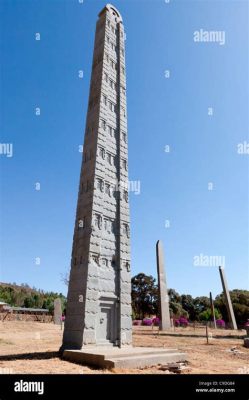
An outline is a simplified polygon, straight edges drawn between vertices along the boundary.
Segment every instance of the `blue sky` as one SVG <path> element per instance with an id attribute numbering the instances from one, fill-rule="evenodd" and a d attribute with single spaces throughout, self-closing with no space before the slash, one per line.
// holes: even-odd
<path id="1" fill-rule="evenodd" d="M 224 256 L 227 277 L 230 289 L 249 289 L 249 171 L 249 154 L 238 154 L 237 147 L 239 143 L 248 142 L 248 89 L 249 85 L 248 18 L 248 1 L 171 1 L 167 4 L 164 0 L 121 0 L 114 3 L 122 14 L 127 35 L 126 46 L 129 153 L 129 178 L 141 181 L 141 195 L 130 194 L 131 222 L 132 274 L 142 272 L 156 276 L 155 244 L 158 239 L 163 240 L 166 256 L 166 269 L 168 285 L 181 293 L 189 293 L 195 296 L 221 293 L 221 286 L 217 266 L 194 266 L 194 257 L 201 254 L 209 256 Z M 0 281 L 21 283 L 26 282 L 39 288 L 67 293 L 60 277 L 69 269 L 81 157 L 78 148 L 83 142 L 96 19 L 105 2 L 96 0 L 84 0 L 83 5 L 77 0 L 6 0 L 1 2 L 1 106 L 0 121 L 1 143 L 12 143 L 13 157 L 0 154 L 1 176 L 1 233 L 1 258 Z M 194 42 L 193 33 L 199 29 L 225 32 L 225 45 L 214 42 Z M 78 77 L 78 70 L 84 70 L 83 80 Z M 35 116 L 35 107 L 40 107 L 41 115 Z M 209 107 L 213 107 L 213 116 L 208 115 Z M 35 40 L 35 33 L 40 33 L 40 41 Z M 165 77 L 165 70 L 170 70 L 170 78 Z M 35 190 L 35 183 L 40 183 L 40 190 Z M 213 183 L 213 190 L 208 190 L 208 183 Z M 165 152 L 166 145 L 170 146 L 170 153 Z M 36 264 L 36 257 L 40 257 L 40 265 Z M 164 227 L 167 219 L 170 227 Z"/>

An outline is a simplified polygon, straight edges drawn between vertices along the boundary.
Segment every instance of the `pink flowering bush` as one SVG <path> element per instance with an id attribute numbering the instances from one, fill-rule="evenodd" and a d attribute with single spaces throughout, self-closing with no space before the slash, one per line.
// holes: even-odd
<path id="1" fill-rule="evenodd" d="M 144 318 L 142 322 L 143 325 L 146 326 L 151 326 L 152 324 L 152 319 L 146 318 Z"/>
<path id="2" fill-rule="evenodd" d="M 181 317 L 175 320 L 175 326 L 178 327 L 187 327 L 188 325 L 188 321 L 185 317 Z"/>
<path id="3" fill-rule="evenodd" d="M 216 325 L 221 328 L 225 328 L 225 321 L 221 319 L 217 319 L 219 320 L 216 320 Z"/>
<path id="4" fill-rule="evenodd" d="M 134 320 L 133 323 L 133 325 L 137 326 L 141 326 L 142 324 L 142 320 Z"/>
<path id="5" fill-rule="evenodd" d="M 160 320 L 158 317 L 156 317 L 152 319 L 152 324 L 155 326 L 159 326 Z"/>

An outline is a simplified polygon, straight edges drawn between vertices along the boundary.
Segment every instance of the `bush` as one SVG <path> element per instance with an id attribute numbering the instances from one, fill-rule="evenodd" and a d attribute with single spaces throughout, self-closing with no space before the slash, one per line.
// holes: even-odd
<path id="1" fill-rule="evenodd" d="M 175 326 L 177 327 L 181 326 L 179 327 L 187 327 L 188 325 L 188 320 L 186 318 L 182 317 L 179 317 L 181 318 L 175 320 Z"/>
<path id="2" fill-rule="evenodd" d="M 216 325 L 220 328 L 225 328 L 225 321 L 221 319 L 217 319 L 219 320 L 216 320 Z"/>
<path id="3" fill-rule="evenodd" d="M 155 326 L 159 326 L 160 320 L 158 317 L 156 317 L 152 319 L 152 324 Z"/>
<path id="4" fill-rule="evenodd" d="M 137 326 L 141 326 L 142 324 L 142 320 L 134 320 L 133 323 L 133 325 Z"/>
<path id="5" fill-rule="evenodd" d="M 212 312 L 210 308 L 209 309 L 202 311 L 199 315 L 199 319 L 202 321 L 208 321 L 213 320 L 212 316 Z M 215 312 L 215 319 L 218 320 L 222 318 L 222 316 L 220 312 L 215 308 L 214 310 Z"/>
<path id="6" fill-rule="evenodd" d="M 142 324 L 145 326 L 151 326 L 152 324 L 152 319 L 146 318 L 144 320 L 143 318 Z"/>

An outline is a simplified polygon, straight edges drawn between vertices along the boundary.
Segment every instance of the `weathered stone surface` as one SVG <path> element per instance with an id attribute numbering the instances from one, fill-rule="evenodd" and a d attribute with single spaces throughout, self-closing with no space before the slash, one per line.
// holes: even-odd
<path id="1" fill-rule="evenodd" d="M 124 29 L 120 13 L 111 5 L 107 5 L 101 12 L 97 21 L 90 91 L 86 124 L 80 180 L 71 261 L 71 269 L 68 296 L 67 311 L 62 348 L 72 347 L 80 349 L 87 344 L 101 344 L 126 345 L 131 344 L 131 300 L 129 204 L 126 189 L 121 184 L 119 190 L 116 184 L 120 182 L 128 182 L 128 165 L 126 100 L 125 53 Z"/>
<path id="2" fill-rule="evenodd" d="M 244 338 L 244 347 L 249 348 L 249 336 L 248 338 Z"/>
<path id="3" fill-rule="evenodd" d="M 132 329 L 132 323 L 131 316 L 129 317 L 125 316 L 121 316 L 121 323 L 122 329 L 132 330 L 130 329 Z"/>
<path id="4" fill-rule="evenodd" d="M 237 325 L 236 321 L 232 304 L 228 287 L 225 274 L 224 268 L 220 266 L 219 269 L 222 285 L 225 298 L 226 305 L 229 319 L 229 324 L 231 329 L 237 330 Z"/>
<path id="5" fill-rule="evenodd" d="M 180 362 L 185 362 L 187 358 L 186 354 L 177 352 L 177 350 L 173 349 L 143 348 L 144 347 L 130 348 L 129 346 L 123 350 L 116 347 L 111 348 L 105 348 L 101 350 L 99 347 L 89 346 L 81 350 L 75 351 L 65 350 L 63 354 L 63 358 L 78 363 L 97 366 L 103 368 L 141 368 L 148 367 L 160 364 L 166 364 Z"/>
<path id="6" fill-rule="evenodd" d="M 58 325 L 60 325 L 62 320 L 61 321 L 62 313 L 61 300 L 62 299 L 58 298 L 54 300 L 54 323 Z"/>
<path id="7" fill-rule="evenodd" d="M 85 328 L 88 329 L 94 330 L 95 328 L 95 315 L 94 315 L 87 313 L 85 315 Z"/>
<path id="8" fill-rule="evenodd" d="M 91 329 L 87 329 L 84 333 L 84 345 L 93 344 L 97 343 L 96 342 L 96 335 L 95 330 Z"/>
<path id="9" fill-rule="evenodd" d="M 163 246 L 161 241 L 158 241 L 156 246 L 157 260 L 158 283 L 159 290 L 159 294 L 160 316 L 160 330 L 162 330 L 169 329 L 171 326 L 170 319 L 169 304 L 165 272 L 164 265 L 164 261 Z"/>
<path id="10" fill-rule="evenodd" d="M 89 300 L 97 301 L 99 297 L 99 292 L 96 290 L 91 290 L 88 288 L 86 296 L 86 299 Z"/>
<path id="11" fill-rule="evenodd" d="M 121 315 L 125 315 L 131 317 L 131 309 L 130 305 L 121 305 Z"/>

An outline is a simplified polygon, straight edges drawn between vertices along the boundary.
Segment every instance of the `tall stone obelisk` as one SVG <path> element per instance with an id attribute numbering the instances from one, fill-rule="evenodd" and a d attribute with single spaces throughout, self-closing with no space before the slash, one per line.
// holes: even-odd
<path id="1" fill-rule="evenodd" d="M 159 304 L 160 320 L 160 324 L 159 326 L 160 330 L 170 329 L 171 325 L 170 321 L 169 302 L 166 282 L 166 278 L 164 266 L 164 255 L 162 241 L 158 240 L 156 245 L 157 263 L 158 282 L 159 296 Z"/>
<path id="2" fill-rule="evenodd" d="M 217 327 L 216 322 L 215 311 L 214 304 L 212 296 L 212 294 L 210 291 L 210 304 L 211 314 L 213 321 L 215 330 Z"/>
<path id="3" fill-rule="evenodd" d="M 128 193 L 128 164 L 126 99 L 125 36 L 122 18 L 118 10 L 108 3 L 100 13 L 96 27 L 90 91 L 86 124 L 83 155 L 73 242 L 64 334 L 62 349 L 80 349 L 85 345 L 100 345 L 111 344 L 115 346 L 131 345 L 132 339 L 131 300 L 129 206 Z"/>
<path id="4" fill-rule="evenodd" d="M 232 329 L 237 330 L 237 325 L 236 321 L 232 304 L 229 291 L 225 274 L 224 268 L 220 266 L 219 269 L 222 285 L 227 309 L 230 327 Z"/>

